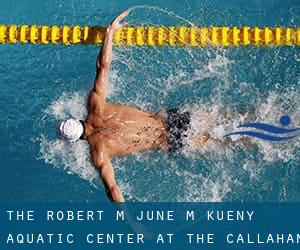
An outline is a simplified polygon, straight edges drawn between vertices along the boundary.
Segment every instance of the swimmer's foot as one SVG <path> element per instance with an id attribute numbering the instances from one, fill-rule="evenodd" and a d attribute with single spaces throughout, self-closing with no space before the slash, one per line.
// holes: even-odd
<path id="1" fill-rule="evenodd" d="M 201 147 L 212 137 L 207 133 L 200 135 L 196 137 L 193 141 L 194 145 L 197 147 Z"/>

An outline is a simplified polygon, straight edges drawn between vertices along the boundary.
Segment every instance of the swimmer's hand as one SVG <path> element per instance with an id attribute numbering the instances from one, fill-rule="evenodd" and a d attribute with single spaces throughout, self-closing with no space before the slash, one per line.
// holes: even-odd
<path id="1" fill-rule="evenodd" d="M 128 17 L 129 11 L 127 10 L 125 11 L 115 18 L 107 28 L 107 32 L 115 32 L 115 31 L 124 27 L 129 24 L 127 23 L 129 22 L 121 23 L 120 23 L 127 15 Z"/>

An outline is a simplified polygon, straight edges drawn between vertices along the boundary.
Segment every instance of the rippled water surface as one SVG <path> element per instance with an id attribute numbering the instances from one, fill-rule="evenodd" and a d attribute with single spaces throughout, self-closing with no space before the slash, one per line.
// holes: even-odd
<path id="1" fill-rule="evenodd" d="M 180 107 L 192 112 L 192 128 L 190 135 L 207 130 L 215 140 L 199 150 L 191 146 L 189 140 L 183 154 L 169 155 L 163 152 L 149 152 L 113 159 L 117 180 L 127 200 L 138 201 L 300 201 L 300 136 L 287 142 L 275 143 L 253 139 L 242 143 L 239 137 L 234 137 L 235 142 L 223 144 L 223 135 L 242 123 L 255 122 L 266 122 L 280 127 L 279 119 L 283 114 L 292 117 L 292 127 L 300 127 L 300 51 L 298 47 L 265 48 L 243 47 L 235 48 L 181 48 L 115 47 L 113 64 L 110 73 L 109 100 L 155 112 L 165 110 L 169 107 Z M 71 116 L 83 119 L 86 114 L 86 98 L 91 88 L 95 72 L 95 61 L 99 49 L 95 46 L 80 46 L 0 45 L 0 76 L 1 96 L 0 100 L 1 140 L 0 163 L 2 172 L 0 179 L 0 200 L 27 201 L 99 201 L 106 200 L 105 194 L 96 172 L 91 164 L 87 144 L 82 141 L 71 145 L 57 139 L 55 130 L 58 120 Z M 181 25 L 278 26 L 299 26 L 300 1 L 250 1 L 246 4 L 242 1 L 142 1 L 66 1 L 11 1 L 0 2 L 0 23 L 105 25 L 123 9 L 133 8 L 128 20 L 131 25 Z"/>

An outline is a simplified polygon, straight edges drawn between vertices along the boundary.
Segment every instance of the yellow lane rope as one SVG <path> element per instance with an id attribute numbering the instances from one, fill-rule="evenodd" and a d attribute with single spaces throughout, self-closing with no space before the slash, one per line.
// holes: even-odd
<path id="1" fill-rule="evenodd" d="M 243 46 L 247 45 L 260 46 L 300 46 L 300 27 L 206 27 L 171 27 L 158 26 L 138 27 L 127 27 L 115 32 L 114 39 L 114 44 L 119 45 L 154 46 L 162 46 L 166 45 L 173 46 L 189 46 L 193 47 L 198 46 Z M 71 26 L 48 26 L 26 25 L 0 25 L 0 44 L 12 44 L 19 43 L 23 44 L 27 43 L 36 44 L 62 44 L 66 45 L 85 44 L 99 44 L 103 42 L 105 31 L 105 27 Z"/>

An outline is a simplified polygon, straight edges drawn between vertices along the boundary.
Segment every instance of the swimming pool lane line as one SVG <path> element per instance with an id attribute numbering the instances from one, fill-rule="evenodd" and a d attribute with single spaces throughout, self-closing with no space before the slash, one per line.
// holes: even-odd
<path id="1" fill-rule="evenodd" d="M 126 27 L 115 32 L 114 37 L 114 44 L 118 45 L 139 46 L 187 46 L 194 47 L 217 46 L 227 47 L 228 46 L 245 46 L 249 45 L 258 46 L 300 46 L 300 27 L 211 27 L 199 27 L 193 26 L 189 27 L 181 26 L 149 26 L 145 27 L 141 26 Z M 13 25 L 0 25 L 0 44 L 14 44 L 18 43 L 23 44 L 57 44 L 72 45 L 83 44 L 87 45 L 92 44 L 102 44 L 104 37 L 106 28 L 98 26 L 60 26 Z"/>

